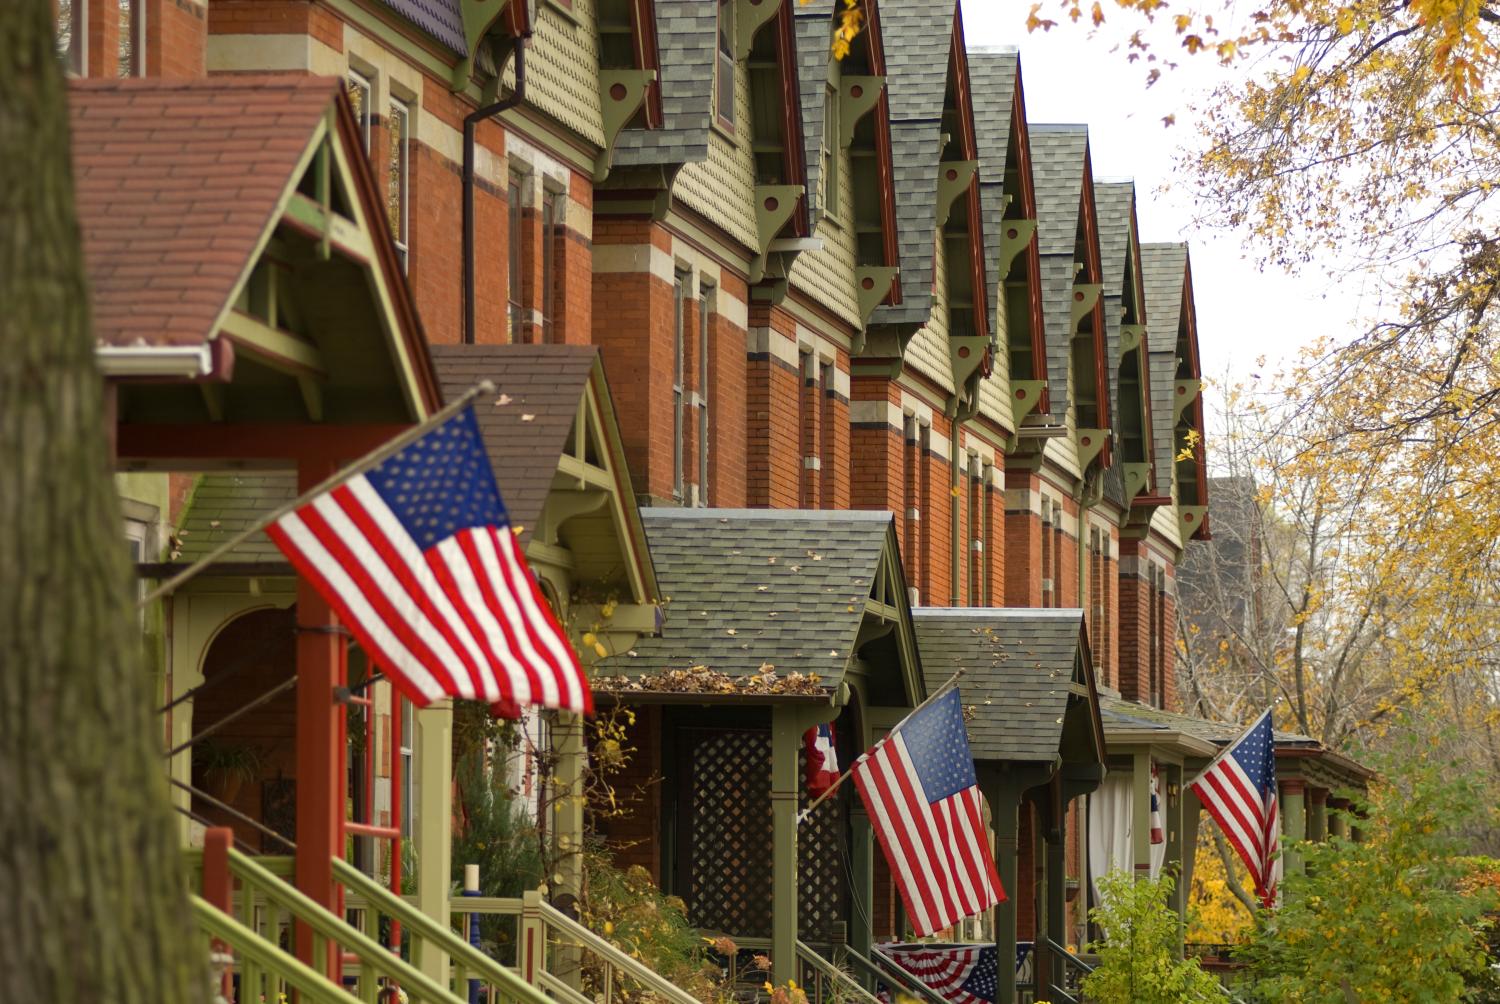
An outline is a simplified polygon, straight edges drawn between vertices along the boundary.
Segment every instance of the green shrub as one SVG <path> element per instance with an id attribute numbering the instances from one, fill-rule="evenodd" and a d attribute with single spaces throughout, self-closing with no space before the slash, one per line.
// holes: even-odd
<path id="1" fill-rule="evenodd" d="M 1179 959 L 1183 936 L 1178 915 L 1168 904 L 1175 882 L 1170 873 L 1153 880 L 1136 881 L 1130 874 L 1117 869 L 1098 881 L 1103 905 L 1090 910 L 1090 919 L 1099 925 L 1106 938 L 1089 946 L 1099 957 L 1099 966 L 1082 981 L 1085 998 L 1098 1004 L 1178 1004 L 1182 1002 L 1222 1002 L 1230 999 L 1214 977 L 1202 970 L 1196 959 Z"/>

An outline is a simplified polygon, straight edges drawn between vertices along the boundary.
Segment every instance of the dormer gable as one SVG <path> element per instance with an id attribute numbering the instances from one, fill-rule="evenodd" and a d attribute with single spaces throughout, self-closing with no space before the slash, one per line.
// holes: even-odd
<path id="1" fill-rule="evenodd" d="M 1153 336 L 1150 352 L 1155 450 L 1159 469 L 1171 472 L 1169 484 L 1176 504 L 1182 540 L 1207 539 L 1208 478 L 1206 468 L 1202 382 L 1188 248 L 1186 244 L 1142 244 L 1142 268 Z"/>

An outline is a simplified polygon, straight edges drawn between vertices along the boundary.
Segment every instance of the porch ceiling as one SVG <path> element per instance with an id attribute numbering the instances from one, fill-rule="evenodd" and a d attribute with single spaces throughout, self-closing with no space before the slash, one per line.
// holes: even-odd
<path id="1" fill-rule="evenodd" d="M 1101 763 L 1104 752 L 1097 701 L 1080 609 L 918 608 L 913 613 L 927 682 L 934 689 L 960 669 L 966 670 L 959 686 L 965 708 L 971 749 L 976 760 L 1003 763 Z"/>

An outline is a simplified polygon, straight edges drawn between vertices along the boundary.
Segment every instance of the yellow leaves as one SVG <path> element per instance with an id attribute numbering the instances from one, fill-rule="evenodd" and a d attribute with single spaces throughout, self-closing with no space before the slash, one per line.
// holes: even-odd
<path id="1" fill-rule="evenodd" d="M 1046 31 L 1056 27 L 1058 22 L 1040 17 L 1039 12 L 1042 7 L 1042 3 L 1034 3 L 1029 10 L 1026 21 L 1026 28 L 1028 33 L 1037 31 L 1038 29 Z"/>

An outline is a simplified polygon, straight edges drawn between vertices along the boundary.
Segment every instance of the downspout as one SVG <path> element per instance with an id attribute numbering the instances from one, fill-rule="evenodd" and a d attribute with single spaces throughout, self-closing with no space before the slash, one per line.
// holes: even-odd
<path id="1" fill-rule="evenodd" d="M 476 343 L 474 224 L 475 145 L 477 124 L 521 104 L 525 93 L 525 53 L 530 33 L 513 38 L 512 46 L 515 58 L 515 87 L 509 96 L 491 104 L 479 108 L 464 118 L 462 178 L 463 191 L 462 214 L 463 303 L 464 315 L 463 343 L 472 345 Z"/>

